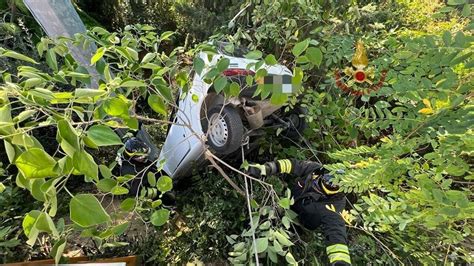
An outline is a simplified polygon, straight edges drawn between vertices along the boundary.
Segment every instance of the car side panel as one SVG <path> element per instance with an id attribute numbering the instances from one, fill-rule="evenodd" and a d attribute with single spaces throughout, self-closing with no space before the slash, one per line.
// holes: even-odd
<path id="1" fill-rule="evenodd" d="M 176 114 L 175 123 L 171 126 L 159 157 L 159 161 L 165 160 L 163 169 L 168 175 L 174 179 L 190 174 L 195 163 L 200 164 L 203 160 L 203 153 L 205 149 L 204 138 L 200 118 L 201 108 L 211 86 L 205 83 L 200 76 L 196 74 L 193 80 L 192 86 L 187 95 L 183 99 L 179 101 L 179 108 Z M 214 56 L 210 62 L 205 52 L 199 54 L 207 66 L 216 64 L 220 58 L 225 57 L 230 58 L 230 68 L 238 68 L 245 69 L 248 64 L 257 62 L 258 61 L 243 58 L 239 58 L 221 55 Z M 283 65 L 276 65 L 274 66 L 265 66 L 269 74 L 278 75 L 291 75 L 291 71 Z M 208 69 L 205 69 L 202 74 L 206 73 Z"/>
<path id="2" fill-rule="evenodd" d="M 200 118 L 200 111 L 204 98 L 204 93 L 206 93 L 209 85 L 205 84 L 197 74 L 193 80 L 193 85 L 187 94 L 186 97 L 179 101 L 178 108 L 174 122 L 171 126 L 160 154 L 159 161 L 165 160 L 163 169 L 170 177 L 177 178 L 186 174 L 190 168 L 194 161 L 199 161 L 203 153 L 204 149 L 203 141 L 200 140 L 203 135 Z"/>

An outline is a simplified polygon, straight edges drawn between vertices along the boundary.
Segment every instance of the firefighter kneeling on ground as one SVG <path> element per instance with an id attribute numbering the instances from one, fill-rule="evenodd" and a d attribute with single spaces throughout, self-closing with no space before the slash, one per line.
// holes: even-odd
<path id="1" fill-rule="evenodd" d="M 292 208 L 298 215 L 299 219 L 303 226 L 310 230 L 313 230 L 321 226 L 326 240 L 326 251 L 331 265 L 351 265 L 351 261 L 347 244 L 347 239 L 345 223 L 342 217 L 339 213 L 343 211 L 345 207 L 345 195 L 339 191 L 339 187 L 332 183 L 333 176 L 324 172 L 322 165 L 312 161 L 302 161 L 285 159 L 272 162 L 268 162 L 263 165 L 255 164 L 249 166 L 248 174 L 255 177 L 269 176 L 281 173 L 298 177 L 292 185 L 292 192 L 295 202 Z M 328 209 L 332 204 L 335 208 L 336 212 Z"/>

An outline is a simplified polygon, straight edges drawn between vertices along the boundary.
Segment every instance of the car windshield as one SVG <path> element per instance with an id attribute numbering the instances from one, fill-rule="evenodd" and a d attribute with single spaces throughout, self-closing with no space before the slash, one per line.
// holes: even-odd
<path id="1" fill-rule="evenodd" d="M 245 47 L 239 46 L 237 46 L 231 43 L 227 42 L 217 42 L 216 44 L 217 48 L 219 51 L 221 53 L 228 56 L 239 57 L 244 57 L 249 51 L 249 49 Z"/>

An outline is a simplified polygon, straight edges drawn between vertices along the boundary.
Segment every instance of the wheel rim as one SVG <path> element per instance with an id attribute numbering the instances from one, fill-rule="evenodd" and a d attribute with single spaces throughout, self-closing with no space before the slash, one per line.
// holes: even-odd
<path id="1" fill-rule="evenodd" d="M 298 114 L 292 114 L 289 116 L 289 120 L 292 125 L 290 126 L 293 126 L 295 128 L 299 128 L 300 124 L 300 118 Z"/>
<path id="2" fill-rule="evenodd" d="M 224 118 L 221 114 L 215 113 L 217 114 L 212 114 L 209 120 L 210 120 L 209 137 L 213 144 L 218 147 L 222 147 L 227 143 L 228 137 L 228 126 Z"/>

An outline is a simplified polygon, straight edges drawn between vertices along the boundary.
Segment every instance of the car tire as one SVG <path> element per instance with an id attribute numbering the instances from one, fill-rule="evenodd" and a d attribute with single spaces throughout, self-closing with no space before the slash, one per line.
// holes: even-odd
<path id="1" fill-rule="evenodd" d="M 231 106 L 227 105 L 223 107 L 223 105 L 219 104 L 208 110 L 207 117 L 203 118 L 202 121 L 203 132 L 207 134 L 207 143 L 212 152 L 221 155 L 227 155 L 237 150 L 242 145 L 242 141 L 244 130 L 243 124 L 241 118 L 237 109 Z"/>
<path id="2" fill-rule="evenodd" d="M 301 115 L 307 115 L 307 109 L 303 107 L 299 106 L 296 106 L 296 107 L 284 114 L 284 120 L 290 122 L 292 122 L 291 123 L 290 127 L 283 132 L 283 135 L 289 138 L 294 139 L 301 139 L 303 132 L 307 127 L 308 126 L 306 121 L 304 117 L 301 117 Z"/>

